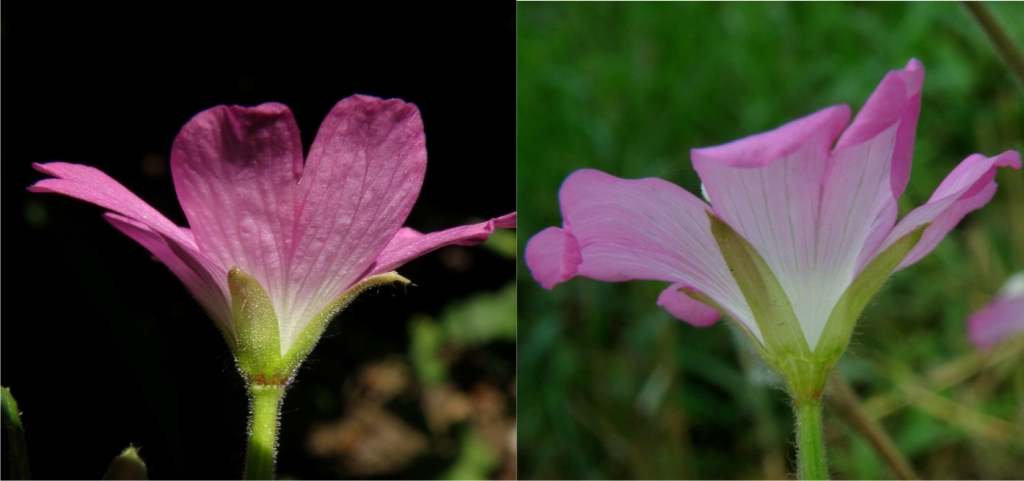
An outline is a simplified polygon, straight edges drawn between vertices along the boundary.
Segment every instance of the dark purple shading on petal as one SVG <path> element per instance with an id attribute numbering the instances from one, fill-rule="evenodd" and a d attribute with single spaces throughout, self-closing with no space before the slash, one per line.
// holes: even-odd
<path id="1" fill-rule="evenodd" d="M 178 197 L 200 250 L 225 269 L 237 267 L 258 280 L 277 304 L 282 301 L 280 294 L 285 290 L 289 251 L 293 244 L 299 180 L 302 170 L 302 151 L 298 128 L 289 109 L 285 105 L 268 103 L 253 108 L 218 106 L 197 114 L 182 129 L 174 141 L 170 159 L 171 169 Z"/>

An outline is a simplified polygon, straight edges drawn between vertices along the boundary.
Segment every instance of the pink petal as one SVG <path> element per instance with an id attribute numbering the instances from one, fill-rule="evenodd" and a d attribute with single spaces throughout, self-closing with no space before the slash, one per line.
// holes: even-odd
<path id="1" fill-rule="evenodd" d="M 277 306 L 282 302 L 289 254 L 288 249 L 293 242 L 298 183 L 302 172 L 302 149 L 298 129 L 288 108 L 280 104 L 264 104 L 253 108 L 219 106 L 197 114 L 181 130 L 173 144 L 170 161 L 177 194 L 200 250 L 226 270 L 234 266 L 251 275 L 263 285 Z"/>
<path id="2" fill-rule="evenodd" d="M 866 142 L 898 122 L 899 126 L 894 140 L 890 183 L 894 198 L 898 198 L 903 192 L 909 180 L 916 127 L 921 105 L 921 90 L 924 78 L 924 66 L 916 59 L 911 59 L 903 70 L 889 72 L 869 98 L 850 126 L 845 130 L 834 150 Z"/>
<path id="3" fill-rule="evenodd" d="M 1019 170 L 1021 166 L 1020 155 L 1014 151 L 1008 151 L 994 157 L 986 157 L 979 154 L 974 154 L 968 157 L 951 172 L 931 197 L 927 203 L 913 210 L 898 223 L 886 239 L 879 251 L 887 247 L 904 235 L 925 223 L 932 223 L 925 230 L 920 241 L 901 263 L 898 269 L 912 265 L 929 253 L 966 214 L 988 203 L 996 190 L 994 179 L 997 167 L 1011 167 Z"/>
<path id="4" fill-rule="evenodd" d="M 663 291 L 658 298 L 657 304 L 665 309 L 675 317 L 697 327 L 706 327 L 716 323 L 721 316 L 717 310 L 705 304 L 695 300 L 679 290 L 684 287 L 693 288 L 683 284 L 675 283 Z"/>
<path id="5" fill-rule="evenodd" d="M 33 192 L 59 193 L 92 203 L 118 213 L 108 213 L 104 216 L 112 225 L 145 247 L 172 271 L 227 332 L 233 333 L 231 310 L 226 282 L 226 269 L 222 269 L 200 252 L 190 229 L 177 227 L 172 222 L 107 175 L 95 168 L 81 165 L 58 162 L 32 165 L 39 171 L 57 177 L 40 181 L 28 189 Z"/>
<path id="6" fill-rule="evenodd" d="M 637 279 L 658 280 L 690 285 L 705 293 L 757 336 L 759 332 L 748 307 L 726 265 L 710 230 L 706 204 L 678 186 L 660 179 L 623 180 L 594 170 L 581 170 L 569 175 L 559 192 L 566 233 L 578 242 L 580 259 L 576 274 L 598 280 L 617 282 Z M 531 267 L 540 280 L 550 285 L 569 272 L 566 268 L 556 271 L 554 266 L 541 266 L 542 262 L 571 261 L 571 257 L 564 255 L 566 244 L 557 242 L 556 231 L 548 230 L 538 239 Z"/>
<path id="7" fill-rule="evenodd" d="M 705 166 L 711 161 L 736 169 L 742 168 L 751 169 L 763 167 L 799 153 L 803 155 L 814 154 L 814 159 L 821 161 L 826 157 L 830 146 L 849 120 L 849 107 L 837 104 L 788 123 L 771 131 L 750 136 L 722 145 L 690 150 L 695 166 L 699 163 Z M 704 180 L 703 173 L 700 178 Z"/>
<path id="8" fill-rule="evenodd" d="M 1024 274 L 1017 274 L 1008 281 L 1005 289 L 990 303 L 982 309 L 971 315 L 968 324 L 968 334 L 972 343 L 980 349 L 989 349 L 1004 339 L 1013 335 L 1024 333 Z"/>
<path id="9" fill-rule="evenodd" d="M 354 95 L 339 102 L 323 122 L 311 148 L 301 182 L 294 243 L 292 247 L 288 299 L 283 309 L 302 319 L 309 319 L 321 308 L 359 279 L 399 230 L 417 198 L 426 168 L 425 138 L 418 109 L 413 104 Z M 282 346 L 298 333 L 288 331 L 291 325 L 282 325 Z"/>
<path id="10" fill-rule="evenodd" d="M 833 219 L 833 227 L 823 226 L 834 241 L 829 246 L 839 252 L 857 251 L 856 265 L 858 272 L 870 260 L 895 224 L 898 210 L 896 201 L 905 189 L 910 175 L 915 133 L 920 107 L 924 68 L 917 59 L 911 59 L 903 70 L 889 72 L 869 98 L 852 123 L 839 140 L 834 150 L 835 161 L 825 188 L 826 192 L 836 191 L 839 209 L 822 213 L 822 219 Z M 855 226 L 847 219 L 849 211 L 858 213 Z M 852 228 L 857 235 L 844 234 Z"/>
<path id="11" fill-rule="evenodd" d="M 886 129 L 876 133 L 875 137 L 835 150 L 824 183 L 822 204 L 819 216 L 819 229 L 816 261 L 822 276 L 839 280 L 848 284 L 870 259 L 895 224 L 898 211 L 890 182 L 894 142 L 899 130 L 899 123 L 893 123 Z"/>
<path id="12" fill-rule="evenodd" d="M 391 271 L 412 260 L 439 248 L 449 245 L 456 245 L 469 246 L 485 241 L 496 228 L 515 228 L 515 212 L 477 224 L 461 226 L 428 234 L 422 234 L 410 228 L 403 228 L 398 231 L 385 248 L 378 256 L 368 275 L 374 275 L 385 272 Z"/>
<path id="13" fill-rule="evenodd" d="M 1024 297 L 997 300 L 982 310 L 972 315 L 969 322 L 969 335 L 971 342 L 980 348 L 989 348 L 1006 338 L 1016 334 L 1024 333 Z"/>
<path id="14" fill-rule="evenodd" d="M 789 123 L 774 130 L 742 139 L 721 146 L 692 150 L 693 166 L 700 176 L 715 212 L 755 247 L 775 274 L 790 299 L 810 345 L 814 346 L 834 304 L 851 278 L 853 266 L 846 266 L 842 276 L 833 275 L 843 266 L 833 266 L 834 258 L 820 256 L 820 211 L 830 203 L 831 192 L 823 189 L 830 161 L 829 148 L 849 119 L 847 106 L 834 106 Z M 834 255 L 843 256 L 845 251 Z"/>
<path id="15" fill-rule="evenodd" d="M 572 234 L 557 227 L 550 227 L 543 230 L 529 240 L 525 250 L 525 261 L 535 279 L 546 289 L 550 290 L 556 285 L 574 277 L 578 271 L 578 267 L 582 260 L 577 240 Z"/>
<path id="16" fill-rule="evenodd" d="M 189 291 L 211 315 L 221 328 L 232 335 L 235 333 L 231 307 L 228 300 L 230 296 L 226 283 L 226 271 L 221 272 L 214 268 L 212 261 L 202 261 L 205 257 L 199 252 L 194 244 L 182 244 L 159 234 L 144 224 L 118 214 L 108 213 L 103 216 L 116 228 L 136 241 L 148 250 L 177 276 Z"/>
<path id="17" fill-rule="evenodd" d="M 181 229 L 122 185 L 99 170 L 89 166 L 60 162 L 52 162 L 44 164 L 33 164 L 34 169 L 56 178 L 41 180 L 27 189 L 32 192 L 62 194 L 88 202 L 121 214 L 137 221 L 160 234 L 185 241 Z"/>

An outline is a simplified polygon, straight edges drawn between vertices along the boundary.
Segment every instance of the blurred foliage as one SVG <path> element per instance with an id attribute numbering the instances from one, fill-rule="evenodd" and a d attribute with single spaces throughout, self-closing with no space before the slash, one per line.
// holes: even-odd
<path id="1" fill-rule="evenodd" d="M 494 294 L 481 294 L 446 309 L 438 323 L 425 316 L 419 316 L 410 323 L 410 356 L 421 382 L 428 384 L 437 384 L 447 378 L 447 365 L 444 358 L 444 347 L 463 348 L 470 347 L 496 341 L 515 342 L 516 330 L 516 285 L 512 282 Z"/>
<path id="2" fill-rule="evenodd" d="M 833 104 L 846 103 L 856 112 L 887 71 L 903 67 L 911 56 L 921 60 L 927 70 L 911 181 L 900 201 L 901 215 L 925 202 L 944 177 L 968 154 L 1024 150 L 1024 97 L 982 31 L 963 7 L 955 3 L 731 3 L 547 4 L 517 3 L 517 138 L 519 249 L 543 227 L 561 224 L 557 192 L 566 175 L 580 168 L 595 168 L 623 178 L 662 177 L 697 193 L 700 183 L 687 157 L 690 148 L 720 144 L 769 129 Z M 792 473 L 792 415 L 785 393 L 739 334 L 727 322 L 702 330 L 677 321 L 655 304 L 662 282 L 602 283 L 580 278 L 544 292 L 519 261 L 519 405 L 520 477 L 534 478 L 785 478 Z M 1024 174 L 1003 168 L 996 178 L 1001 187 L 988 207 L 970 215 L 924 260 L 892 277 L 867 308 L 839 369 L 863 400 L 866 412 L 883 426 L 919 474 L 926 478 L 1019 478 L 1024 475 L 1024 376 L 1020 369 L 1024 345 L 1010 342 L 991 353 L 975 353 L 965 337 L 965 317 L 988 301 L 1009 274 L 1024 267 Z M 825 427 L 832 473 L 841 478 L 895 477 L 871 447 L 826 404 Z M 1019 45 L 1024 43 L 1024 3 L 1000 3 L 989 6 Z"/>
<path id="3" fill-rule="evenodd" d="M 425 314 L 417 314 L 409 323 L 409 357 L 392 355 L 385 359 L 368 359 L 345 384 L 343 390 L 344 408 L 340 419 L 317 423 L 308 439 L 309 452 L 315 456 L 335 460 L 334 474 L 346 478 L 384 477 L 390 478 L 483 479 L 516 479 L 515 427 L 515 365 L 511 355 L 516 329 L 516 285 L 510 282 L 496 293 L 482 292 L 448 305 L 436 320 Z M 514 251 L 502 256 L 511 261 Z"/>

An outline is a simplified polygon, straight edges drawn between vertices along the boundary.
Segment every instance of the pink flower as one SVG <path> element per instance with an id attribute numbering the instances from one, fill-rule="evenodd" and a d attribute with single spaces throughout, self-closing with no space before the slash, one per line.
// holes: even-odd
<path id="1" fill-rule="evenodd" d="M 929 252 L 967 213 L 988 203 L 996 189 L 994 178 L 997 166 L 1021 167 L 1019 153 L 1010 151 L 994 157 L 972 154 L 951 172 L 925 205 L 916 208 L 897 223 L 897 200 L 908 184 L 924 71 L 918 60 L 911 60 L 904 69 L 888 73 L 849 126 L 850 110 L 846 105 L 832 106 L 772 130 L 723 145 L 691 150 L 693 165 L 702 180 L 710 205 L 682 188 L 660 179 L 623 180 L 595 170 L 580 170 L 567 177 L 559 193 L 564 225 L 541 230 L 527 245 L 526 261 L 535 279 L 548 289 L 577 275 L 612 282 L 642 279 L 672 282 L 657 301 L 673 315 L 696 326 L 707 326 L 719 320 L 720 311 L 737 320 L 760 345 L 776 333 L 764 332 L 768 319 L 756 319 L 749 289 L 731 271 L 736 259 L 722 256 L 722 229 L 734 231 L 763 259 L 784 295 L 772 297 L 770 302 L 786 303 L 810 352 L 826 337 L 826 326 L 837 311 L 854 310 L 854 322 L 875 287 L 865 294 L 855 282 L 866 270 L 877 278 L 863 284 L 880 285 L 892 270 L 912 265 Z M 878 269 L 866 269 L 879 258 Z M 889 250 L 902 239 L 901 248 Z M 835 338 L 845 348 L 846 340 Z"/>
<path id="2" fill-rule="evenodd" d="M 1009 279 L 1001 290 L 991 302 L 983 308 L 970 316 L 968 323 L 968 334 L 971 341 L 977 348 L 984 349 L 991 348 L 1006 338 L 1024 333 L 1024 272 L 1016 274 Z"/>
<path id="3" fill-rule="evenodd" d="M 276 318 L 280 355 L 285 356 L 314 320 L 332 317 L 336 300 L 362 282 L 393 270 L 415 258 L 448 244 L 471 245 L 484 241 L 495 228 L 516 227 L 515 212 L 483 223 L 426 234 L 402 226 L 420 192 L 426 167 L 425 137 L 418 109 L 413 104 L 358 95 L 341 100 L 324 120 L 304 163 L 298 128 L 288 107 L 270 102 L 253 108 L 218 106 L 198 114 L 184 126 L 173 143 L 170 161 L 176 191 L 190 228 L 178 227 L 106 174 L 87 166 L 58 162 L 33 165 L 36 169 L 55 178 L 40 180 L 29 191 L 65 194 L 111 210 L 104 215 L 111 224 L 147 248 L 171 270 L 212 316 L 237 355 L 239 309 L 234 306 L 229 271 L 236 269 L 263 288 Z"/>

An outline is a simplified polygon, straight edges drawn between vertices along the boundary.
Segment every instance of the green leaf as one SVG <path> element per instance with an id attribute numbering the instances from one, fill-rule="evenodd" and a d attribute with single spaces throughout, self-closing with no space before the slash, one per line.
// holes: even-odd
<path id="1" fill-rule="evenodd" d="M 850 339 L 856 323 L 871 297 L 877 292 L 899 264 L 920 240 L 924 230 L 929 224 L 924 224 L 899 239 L 869 263 L 847 288 L 833 309 L 830 315 L 814 353 L 815 361 L 830 371 L 844 351 Z"/>
<path id="2" fill-rule="evenodd" d="M 8 387 L 3 387 L 0 396 L 0 405 L 2 405 L 2 420 L 3 428 L 7 436 L 7 443 L 9 471 L 8 475 L 10 479 L 31 479 L 24 432 L 16 400 Z"/>
<path id="3" fill-rule="evenodd" d="M 131 445 L 118 456 L 110 463 L 102 479 L 107 480 L 144 480 L 148 479 L 148 475 L 147 466 L 138 453 L 138 449 Z"/>
<path id="4" fill-rule="evenodd" d="M 235 354 L 239 367 L 249 378 L 250 382 L 255 381 L 261 384 L 271 383 L 275 384 L 284 383 L 287 379 L 272 379 L 267 376 L 276 371 L 281 362 L 281 350 L 278 320 L 272 303 L 265 289 L 253 278 L 236 267 L 231 269 L 228 274 L 228 282 L 232 300 L 232 308 L 234 315 L 234 323 L 238 342 Z"/>

